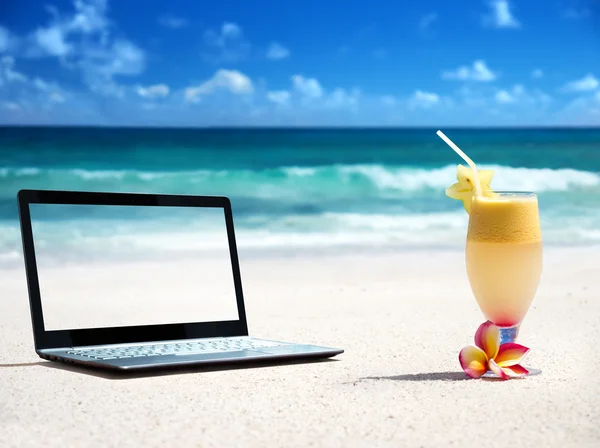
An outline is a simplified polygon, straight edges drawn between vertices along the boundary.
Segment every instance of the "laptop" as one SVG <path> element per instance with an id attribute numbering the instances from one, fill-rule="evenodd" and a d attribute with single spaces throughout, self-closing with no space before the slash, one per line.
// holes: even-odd
<path id="1" fill-rule="evenodd" d="M 133 370 L 180 366 L 259 362 L 274 362 L 313 358 L 329 358 L 343 353 L 343 349 L 253 337 L 249 335 L 244 301 L 231 204 L 228 197 L 157 194 L 37 190 L 20 190 L 17 196 L 27 282 L 36 353 L 43 359 L 106 369 Z M 265 282 L 270 273 L 264 272 Z"/>

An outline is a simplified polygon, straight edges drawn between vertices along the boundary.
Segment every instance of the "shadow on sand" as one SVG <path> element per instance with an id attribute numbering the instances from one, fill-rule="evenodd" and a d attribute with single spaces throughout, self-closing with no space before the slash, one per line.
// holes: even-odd
<path id="1" fill-rule="evenodd" d="M 39 362 L 17 363 L 1 364 L 0 365 L 0 369 L 5 368 L 16 368 L 20 367 L 37 366 L 47 364 L 46 362 L 41 361 Z"/>
<path id="2" fill-rule="evenodd" d="M 462 381 L 471 379 L 463 372 L 432 372 L 428 373 L 407 374 L 392 376 L 368 377 L 360 379 L 362 380 L 380 380 L 403 381 L 415 382 L 438 381 Z"/>

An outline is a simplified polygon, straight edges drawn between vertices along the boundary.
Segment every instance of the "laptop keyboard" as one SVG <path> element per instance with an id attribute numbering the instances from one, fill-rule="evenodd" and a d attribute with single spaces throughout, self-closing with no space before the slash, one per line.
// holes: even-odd
<path id="1" fill-rule="evenodd" d="M 280 346 L 288 344 L 272 341 L 244 338 L 220 338 L 210 340 L 172 343 L 118 347 L 110 347 L 87 349 L 71 350 L 66 353 L 98 360 L 106 360 L 126 358 L 154 356 L 173 355 L 183 356 L 187 355 L 216 353 Z"/>

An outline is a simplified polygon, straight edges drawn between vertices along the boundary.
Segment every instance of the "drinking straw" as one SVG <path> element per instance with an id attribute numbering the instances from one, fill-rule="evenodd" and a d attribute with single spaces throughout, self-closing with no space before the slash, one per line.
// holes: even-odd
<path id="1" fill-rule="evenodd" d="M 481 197 L 481 187 L 476 166 L 474 162 L 454 143 L 440 130 L 435 133 L 441 138 L 462 158 L 466 161 L 468 165 L 472 168 L 474 177 L 476 195 Z"/>

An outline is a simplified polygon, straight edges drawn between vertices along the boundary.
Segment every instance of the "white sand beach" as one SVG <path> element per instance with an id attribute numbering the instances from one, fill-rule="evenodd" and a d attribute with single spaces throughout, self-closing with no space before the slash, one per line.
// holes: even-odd
<path id="1" fill-rule="evenodd" d="M 523 324 L 518 341 L 532 349 L 523 365 L 541 368 L 543 375 L 505 382 L 467 379 L 457 360 L 461 347 L 472 342 L 475 331 L 484 319 L 470 291 L 461 250 L 399 251 L 395 253 L 253 257 L 241 251 L 241 266 L 250 332 L 253 336 L 345 348 L 345 353 L 331 361 L 230 369 L 191 369 L 167 373 L 120 376 L 67 367 L 39 359 L 34 351 L 24 269 L 19 267 L 0 271 L 0 333 L 3 345 L 0 355 L 0 447 L 104 446 L 285 447 L 422 447 L 445 446 L 595 447 L 600 445 L 600 361 L 596 351 L 600 340 L 599 248 L 571 249 L 547 248 L 540 290 Z M 69 273 L 57 269 L 52 274 L 58 284 Z"/>

